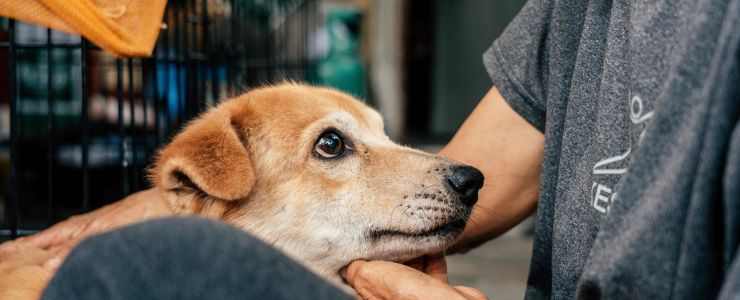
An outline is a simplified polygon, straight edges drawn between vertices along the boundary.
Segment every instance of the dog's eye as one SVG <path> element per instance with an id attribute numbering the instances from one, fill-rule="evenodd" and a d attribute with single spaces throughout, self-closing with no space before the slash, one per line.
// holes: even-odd
<path id="1" fill-rule="evenodd" d="M 315 145 L 315 151 L 323 157 L 328 158 L 333 158 L 338 156 L 344 152 L 345 148 L 344 142 L 341 137 L 337 134 L 333 132 L 326 132 L 321 135 L 317 141 Z"/>

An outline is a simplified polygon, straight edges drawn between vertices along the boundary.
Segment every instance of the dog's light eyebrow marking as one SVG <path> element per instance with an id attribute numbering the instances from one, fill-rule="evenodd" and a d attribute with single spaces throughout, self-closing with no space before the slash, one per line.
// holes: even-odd
<path id="1" fill-rule="evenodd" d="M 349 125 L 346 119 L 345 119 L 338 115 L 334 117 L 334 121 L 335 121 L 340 124 L 345 126 Z"/>
<path id="2" fill-rule="evenodd" d="M 340 113 L 344 111 L 346 111 L 342 109 L 342 101 L 334 101 L 337 105 L 337 111 Z"/>
<path id="3" fill-rule="evenodd" d="M 343 101 L 333 101 L 335 102 L 337 106 L 337 110 L 336 114 L 339 116 L 349 116 L 353 119 L 358 121 L 359 122 L 363 122 L 364 118 L 361 118 L 361 116 L 356 116 L 352 113 L 350 109 L 347 109 L 343 108 Z M 338 117 L 336 120 L 344 125 L 348 125 L 348 123 L 344 120 L 340 120 Z"/>

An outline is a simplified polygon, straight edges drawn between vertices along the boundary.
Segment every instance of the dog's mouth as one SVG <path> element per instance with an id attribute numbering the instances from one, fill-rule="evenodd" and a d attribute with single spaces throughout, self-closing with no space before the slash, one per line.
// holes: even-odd
<path id="1" fill-rule="evenodd" d="M 461 233 L 465 226 L 467 220 L 460 218 L 451 220 L 436 226 L 428 230 L 416 231 L 390 230 L 388 229 L 375 229 L 368 232 L 368 237 L 372 240 L 379 240 L 385 238 L 409 238 L 413 239 L 418 238 L 441 237 L 454 237 Z"/>

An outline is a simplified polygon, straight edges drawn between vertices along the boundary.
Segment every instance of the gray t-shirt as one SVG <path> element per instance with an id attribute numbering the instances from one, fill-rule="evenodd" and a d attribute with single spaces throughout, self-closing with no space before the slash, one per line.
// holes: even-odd
<path id="1" fill-rule="evenodd" d="M 494 84 L 514 110 L 546 135 L 533 254 L 526 295 L 529 299 L 552 298 L 685 299 L 740 298 L 740 258 L 737 252 L 740 232 L 740 69 L 738 65 L 740 36 L 740 1 L 705 0 L 635 1 L 559 1 L 531 0 L 484 55 L 484 63 Z"/>

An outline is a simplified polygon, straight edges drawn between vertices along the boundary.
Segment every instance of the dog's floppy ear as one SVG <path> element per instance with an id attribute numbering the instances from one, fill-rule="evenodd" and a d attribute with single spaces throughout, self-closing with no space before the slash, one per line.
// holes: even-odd
<path id="1" fill-rule="evenodd" d="M 170 144 L 160 151 L 154 168 L 151 173 L 154 185 L 169 190 L 192 190 L 204 193 L 212 197 L 227 200 L 234 200 L 246 197 L 249 193 L 255 181 L 252 164 L 246 146 L 246 136 L 241 125 L 224 111 L 213 110 L 192 122 L 181 132 L 176 136 Z"/>

